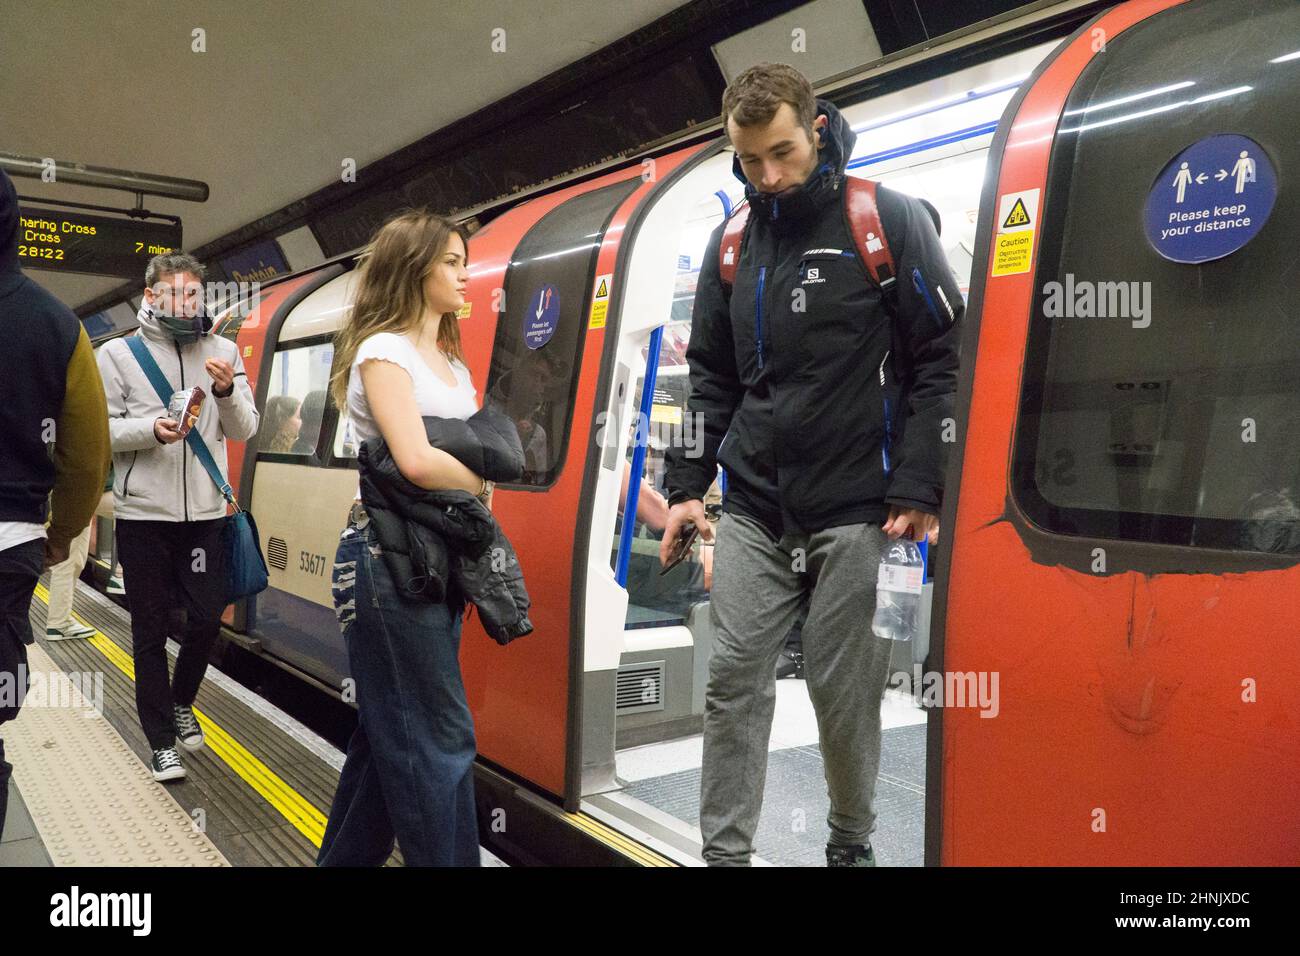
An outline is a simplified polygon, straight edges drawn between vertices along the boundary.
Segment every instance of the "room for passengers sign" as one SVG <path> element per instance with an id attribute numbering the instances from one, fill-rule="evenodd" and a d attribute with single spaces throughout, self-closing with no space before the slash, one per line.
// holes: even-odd
<path id="1" fill-rule="evenodd" d="M 24 268 L 142 280 L 146 265 L 153 256 L 181 249 L 182 229 L 180 224 L 117 218 L 52 207 L 21 205 L 18 244 L 19 264 Z"/>

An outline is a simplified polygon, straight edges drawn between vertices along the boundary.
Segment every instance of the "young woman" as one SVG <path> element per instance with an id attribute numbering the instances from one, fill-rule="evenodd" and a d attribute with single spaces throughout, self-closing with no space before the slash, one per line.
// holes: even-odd
<path id="1" fill-rule="evenodd" d="M 318 865 L 383 865 L 397 839 L 407 865 L 479 865 L 472 768 L 476 750 L 473 726 L 459 667 L 460 609 L 400 597 L 385 564 L 374 530 L 359 500 L 340 539 L 332 578 L 335 607 L 347 648 L 359 714 L 318 857 Z M 421 416 L 468 418 L 479 408 L 475 389 L 463 360 L 456 311 L 463 305 L 467 276 L 466 234 L 450 220 L 420 210 L 394 217 L 377 232 L 362 259 L 352 311 L 336 341 L 330 385 L 335 402 L 349 413 L 358 443 L 382 435 L 402 475 L 424 489 L 464 489 L 490 502 L 490 485 L 450 455 L 429 445 Z"/>

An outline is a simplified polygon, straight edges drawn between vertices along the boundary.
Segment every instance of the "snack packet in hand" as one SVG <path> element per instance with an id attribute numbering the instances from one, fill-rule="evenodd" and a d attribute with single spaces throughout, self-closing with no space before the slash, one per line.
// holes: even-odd
<path id="1" fill-rule="evenodd" d="M 182 435 L 186 434 L 197 423 L 206 394 L 200 386 L 194 386 L 174 393 L 168 407 L 168 416 L 180 425 Z"/>

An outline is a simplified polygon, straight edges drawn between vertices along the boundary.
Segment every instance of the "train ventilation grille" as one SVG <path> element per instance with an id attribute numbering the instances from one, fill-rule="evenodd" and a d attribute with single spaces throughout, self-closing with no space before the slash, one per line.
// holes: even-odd
<path id="1" fill-rule="evenodd" d="M 268 563 L 273 567 L 282 571 L 287 569 L 288 557 L 287 543 L 278 537 L 269 537 L 267 544 Z"/>
<path id="2" fill-rule="evenodd" d="M 624 665 L 619 668 L 616 680 L 616 712 L 622 714 L 664 710 L 664 685 L 665 661 L 655 661 Z"/>

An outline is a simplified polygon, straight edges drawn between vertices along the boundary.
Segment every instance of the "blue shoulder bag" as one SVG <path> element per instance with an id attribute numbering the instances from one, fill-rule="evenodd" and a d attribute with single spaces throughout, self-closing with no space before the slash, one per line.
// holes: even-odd
<path id="1" fill-rule="evenodd" d="M 226 517 L 221 534 L 226 581 L 226 600 L 228 604 L 258 594 L 267 587 L 269 579 L 267 567 L 261 551 L 257 529 L 251 515 L 240 508 L 229 484 L 223 477 L 215 461 L 195 426 L 187 434 L 185 440 L 225 499 L 234 509 L 234 513 Z M 141 338 L 133 334 L 126 339 L 128 346 L 158 395 L 165 410 L 169 404 L 173 389 Z"/>

